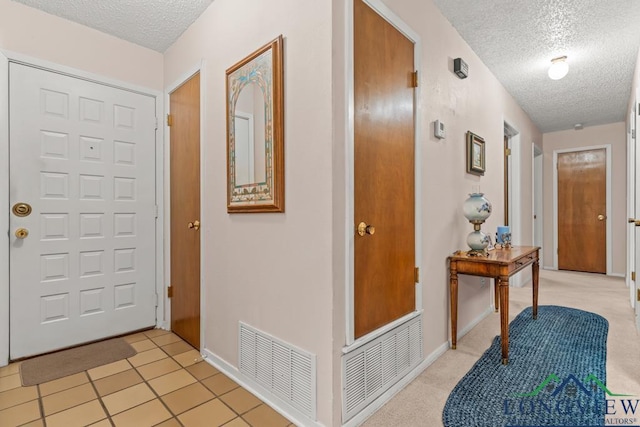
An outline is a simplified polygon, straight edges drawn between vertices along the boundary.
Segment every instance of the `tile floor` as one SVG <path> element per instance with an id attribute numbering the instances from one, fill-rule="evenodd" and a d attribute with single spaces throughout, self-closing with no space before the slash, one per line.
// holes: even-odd
<path id="1" fill-rule="evenodd" d="M 201 360 L 199 353 L 175 334 L 162 330 L 148 330 L 124 338 L 139 352 L 133 357 L 35 386 L 21 387 L 19 363 L 0 368 L 0 426 L 51 427 L 66 427 L 83 426 L 106 427 L 111 426 L 122 427 L 199 427 L 240 427 L 244 426 L 263 427 L 286 427 L 294 425 L 267 405 L 209 364 Z"/>

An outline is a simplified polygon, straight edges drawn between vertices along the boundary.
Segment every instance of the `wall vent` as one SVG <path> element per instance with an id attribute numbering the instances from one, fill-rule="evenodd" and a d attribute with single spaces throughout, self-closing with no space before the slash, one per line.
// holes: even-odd
<path id="1" fill-rule="evenodd" d="M 343 356 L 343 379 L 344 383 L 343 400 L 343 423 L 349 420 L 377 398 L 418 365 L 423 360 L 422 316 L 420 315 L 362 346 L 348 353 Z"/>
<path id="2" fill-rule="evenodd" d="M 293 406 L 311 419 L 316 420 L 316 356 L 277 339 L 267 334 L 240 322 L 239 327 L 239 370 L 285 402 Z"/>

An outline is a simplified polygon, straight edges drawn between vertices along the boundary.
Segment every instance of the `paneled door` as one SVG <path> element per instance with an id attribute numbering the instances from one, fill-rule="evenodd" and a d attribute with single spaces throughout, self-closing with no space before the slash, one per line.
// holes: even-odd
<path id="1" fill-rule="evenodd" d="M 558 269 L 567 270 L 597 273 L 606 273 L 606 149 L 598 149 L 561 153 L 557 155 L 558 221 Z"/>
<path id="2" fill-rule="evenodd" d="M 152 326 L 156 324 L 155 262 L 156 192 L 155 173 L 155 98 L 12 62 L 10 70 L 10 205 L 13 209 L 10 215 L 10 357 L 14 359 L 47 352 Z"/>
<path id="3" fill-rule="evenodd" d="M 170 156 L 171 246 L 171 330 L 198 349 L 200 348 L 200 175 L 200 73 L 193 76 L 170 94 L 170 111 L 171 115 L 170 138 Z"/>
<path id="4" fill-rule="evenodd" d="M 361 0 L 355 0 L 354 8 L 354 223 L 362 235 L 356 232 L 354 247 L 354 334 L 356 339 L 415 310 L 415 214 L 414 89 L 413 85 L 414 59 L 414 43 Z"/>

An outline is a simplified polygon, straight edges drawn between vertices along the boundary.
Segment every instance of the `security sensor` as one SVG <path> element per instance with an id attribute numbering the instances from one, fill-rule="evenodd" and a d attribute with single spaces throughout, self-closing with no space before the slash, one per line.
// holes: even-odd
<path id="1" fill-rule="evenodd" d="M 462 60 L 461 58 L 457 58 L 455 59 L 454 60 L 454 71 L 457 76 L 461 79 L 463 79 L 467 77 L 469 72 L 467 63 Z"/>

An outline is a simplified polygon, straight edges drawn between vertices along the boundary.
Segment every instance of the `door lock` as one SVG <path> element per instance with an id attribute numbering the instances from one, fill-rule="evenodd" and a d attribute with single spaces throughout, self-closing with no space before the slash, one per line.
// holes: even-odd
<path id="1" fill-rule="evenodd" d="M 21 203 L 17 203 L 13 206 L 12 211 L 14 215 L 20 217 L 24 217 L 29 216 L 32 211 L 32 207 L 30 205 L 26 203 L 20 202 Z"/>
<path id="2" fill-rule="evenodd" d="M 375 232 L 375 227 L 372 225 L 368 225 L 364 222 L 362 222 L 358 224 L 357 229 L 357 233 L 361 236 L 365 236 L 365 234 L 373 235 Z"/>
<path id="3" fill-rule="evenodd" d="M 630 218 L 629 217 L 628 222 L 633 224 L 637 227 L 640 227 L 640 220 L 634 219 L 635 218 Z"/>
<path id="4" fill-rule="evenodd" d="M 188 224 L 188 228 L 191 229 L 199 230 L 200 226 L 200 221 L 198 220 L 193 221 L 195 222 L 189 222 Z"/>
<path id="5" fill-rule="evenodd" d="M 597 219 L 600 221 L 604 221 L 602 220 L 606 219 L 606 216 L 601 214 L 597 216 Z"/>
<path id="6" fill-rule="evenodd" d="M 24 239 L 29 235 L 29 231 L 25 228 L 18 228 L 15 232 L 15 236 L 19 239 Z"/>

